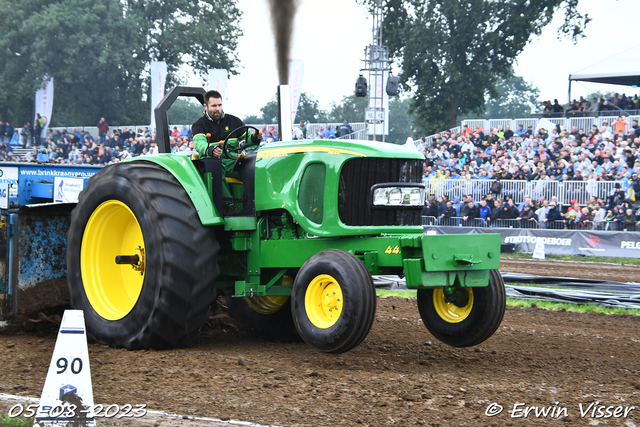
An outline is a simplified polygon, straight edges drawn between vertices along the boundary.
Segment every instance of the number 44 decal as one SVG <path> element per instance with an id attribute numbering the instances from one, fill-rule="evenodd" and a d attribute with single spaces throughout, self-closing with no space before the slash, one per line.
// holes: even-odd
<path id="1" fill-rule="evenodd" d="M 396 245 L 396 246 L 392 248 L 392 246 L 388 246 L 385 251 L 386 254 L 398 254 L 400 253 L 400 249 L 398 245 Z"/>

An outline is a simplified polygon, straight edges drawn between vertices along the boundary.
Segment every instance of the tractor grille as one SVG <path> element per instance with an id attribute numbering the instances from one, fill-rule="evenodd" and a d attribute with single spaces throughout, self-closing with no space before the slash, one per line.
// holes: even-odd
<path id="1" fill-rule="evenodd" d="M 372 209 L 369 203 L 371 188 L 374 184 L 393 182 L 409 182 L 422 183 L 422 161 L 418 160 L 378 158 L 356 158 L 345 163 L 340 176 L 339 189 L 339 213 L 340 219 L 345 225 L 354 226 L 409 225 L 421 225 L 421 209 Z"/>

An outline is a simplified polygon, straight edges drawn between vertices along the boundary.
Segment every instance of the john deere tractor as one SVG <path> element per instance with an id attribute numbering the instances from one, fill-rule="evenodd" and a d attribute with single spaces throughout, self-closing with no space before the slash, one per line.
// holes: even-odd
<path id="1" fill-rule="evenodd" d="M 239 158 L 234 166 L 242 179 L 229 183 L 234 199 L 223 199 L 221 159 L 195 159 L 170 153 L 166 130 L 166 109 L 180 93 L 194 96 L 202 101 L 204 90 L 178 87 L 168 94 L 156 110 L 161 155 L 140 157 L 105 167 L 90 180 L 72 214 L 67 257 L 68 283 L 74 307 L 84 310 L 88 333 L 98 342 L 128 349 L 161 349 L 188 345 L 199 333 L 217 296 L 223 296 L 238 327 L 252 335 L 273 340 L 302 340 L 321 352 L 343 353 L 365 340 L 376 314 L 376 296 L 372 275 L 404 275 L 408 289 L 417 289 L 417 306 L 424 324 L 437 339 L 453 346 L 474 346 L 489 338 L 498 328 L 505 310 L 505 288 L 499 272 L 500 235 L 426 235 L 420 221 L 426 191 L 421 181 L 423 156 L 392 144 L 350 140 L 307 140 L 270 143 L 244 155 L 224 154 Z M 224 206 L 233 202 L 240 214 L 224 216 Z"/>

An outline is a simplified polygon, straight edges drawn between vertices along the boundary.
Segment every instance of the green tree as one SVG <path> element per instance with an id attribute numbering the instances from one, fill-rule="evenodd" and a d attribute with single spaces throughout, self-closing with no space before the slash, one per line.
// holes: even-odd
<path id="1" fill-rule="evenodd" d="M 236 0 L 217 4 L 210 0 L 119 1 L 109 0 L 3 0 L 1 4 L 0 23 L 0 53 L 2 60 L 0 71 L 0 117 L 18 124 L 32 119 L 34 95 L 46 75 L 54 77 L 54 109 L 51 125 L 93 125 L 103 115 L 111 124 L 144 123 L 149 121 L 150 107 L 144 100 L 148 88 L 149 60 L 166 60 L 169 69 L 168 86 L 177 81 L 176 73 L 180 64 L 189 64 L 203 74 L 207 68 L 228 68 L 233 74 L 237 60 L 235 50 L 240 32 L 238 20 L 240 13 L 236 7 Z"/>
<path id="2" fill-rule="evenodd" d="M 488 118 L 514 118 L 527 117 L 532 113 L 538 111 L 539 97 L 540 91 L 522 78 L 522 77 L 514 75 L 513 71 L 505 78 L 501 77 L 496 84 L 496 88 L 497 96 L 488 100 L 486 103 L 484 116 Z"/>
<path id="3" fill-rule="evenodd" d="M 266 124 L 274 124 L 278 123 L 278 115 L 279 117 L 278 106 L 277 95 L 274 95 L 274 98 L 266 104 L 260 109 L 262 116 L 260 121 Z"/>
<path id="4" fill-rule="evenodd" d="M 143 63 L 155 60 L 167 62 L 168 74 L 167 84 L 178 83 L 177 73 L 180 66 L 185 64 L 197 71 L 204 79 L 209 68 L 225 68 L 232 74 L 237 74 L 236 68 L 239 61 L 236 50 L 238 39 L 243 34 L 240 26 L 241 13 L 235 0 L 220 2 L 209 0 L 122 0 L 125 6 L 126 16 L 131 16 L 138 22 L 137 30 L 144 36 L 143 41 L 134 52 Z"/>
<path id="5" fill-rule="evenodd" d="M 246 116 L 243 121 L 246 124 L 258 124 L 262 123 L 262 120 L 260 116 L 256 115 L 248 115 L 250 116 Z"/>
<path id="6" fill-rule="evenodd" d="M 340 103 L 331 103 L 331 109 L 328 115 L 329 121 L 336 122 L 343 122 L 347 119 L 350 123 L 355 122 L 360 122 L 364 121 L 365 114 L 365 110 L 369 102 L 368 97 L 357 97 L 354 95 L 350 95 L 342 98 Z"/>
<path id="7" fill-rule="evenodd" d="M 399 61 L 401 69 L 400 75 L 403 89 L 412 93 L 411 109 L 421 130 L 430 133 L 455 126 L 457 117 L 468 112 L 483 110 L 487 92 L 493 98 L 497 97 L 496 83 L 500 77 L 506 78 L 517 55 L 522 52 L 532 35 L 539 35 L 542 30 L 552 19 L 556 11 L 563 8 L 565 13 L 565 21 L 558 34 L 570 35 L 575 40 L 583 35 L 582 30 L 589 20 L 586 15 L 582 16 L 576 11 L 579 0 L 384 0 L 382 9 L 384 14 L 383 33 L 393 59 Z M 378 0 L 360 0 L 371 5 Z"/>
<path id="8" fill-rule="evenodd" d="M 327 112 L 320 109 L 318 101 L 306 93 L 304 92 L 300 95 L 300 99 L 296 116 L 296 122 L 302 120 L 313 123 L 326 122 L 328 121 Z"/>
<path id="9" fill-rule="evenodd" d="M 202 105 L 193 98 L 179 97 L 171 106 L 168 111 L 169 122 L 171 125 L 192 124 L 202 116 L 204 109 Z"/>
<path id="10" fill-rule="evenodd" d="M 122 15 L 122 4 L 108 0 L 65 0 L 53 2 L 45 0 L 5 0 L 2 6 L 3 12 L 0 16 L 0 51 L 3 57 L 3 66 L 0 70 L 0 85 L 4 88 L 0 93 L 0 114 L 13 116 L 15 121 L 32 120 L 34 95 L 45 74 L 54 78 L 54 105 L 52 125 L 95 124 L 102 114 L 111 121 L 138 119 L 142 95 L 140 77 L 143 66 L 132 54 L 132 46 L 142 41 L 133 19 Z M 58 116 L 75 123 L 56 123 Z"/>
<path id="11" fill-rule="evenodd" d="M 389 103 L 389 135 L 384 139 L 388 142 L 398 144 L 404 144 L 409 136 L 413 137 L 415 132 L 413 124 L 413 118 L 410 112 L 409 113 L 411 100 L 407 98 L 393 97 Z"/>
<path id="12" fill-rule="evenodd" d="M 296 122 L 302 121 L 314 123 L 323 122 L 327 122 L 327 113 L 319 108 L 319 102 L 304 92 L 301 94 L 296 116 Z M 269 124 L 274 124 L 278 122 L 278 108 L 277 95 L 274 95 L 274 98 L 261 108 L 262 116 L 261 122 Z"/>

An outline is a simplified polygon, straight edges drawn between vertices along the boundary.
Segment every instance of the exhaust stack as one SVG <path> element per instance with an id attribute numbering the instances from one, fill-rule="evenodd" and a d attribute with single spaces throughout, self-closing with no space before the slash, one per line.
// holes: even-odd
<path id="1" fill-rule="evenodd" d="M 278 85 L 278 132 L 281 141 L 289 141 L 293 140 L 292 135 L 292 115 L 290 85 Z"/>

